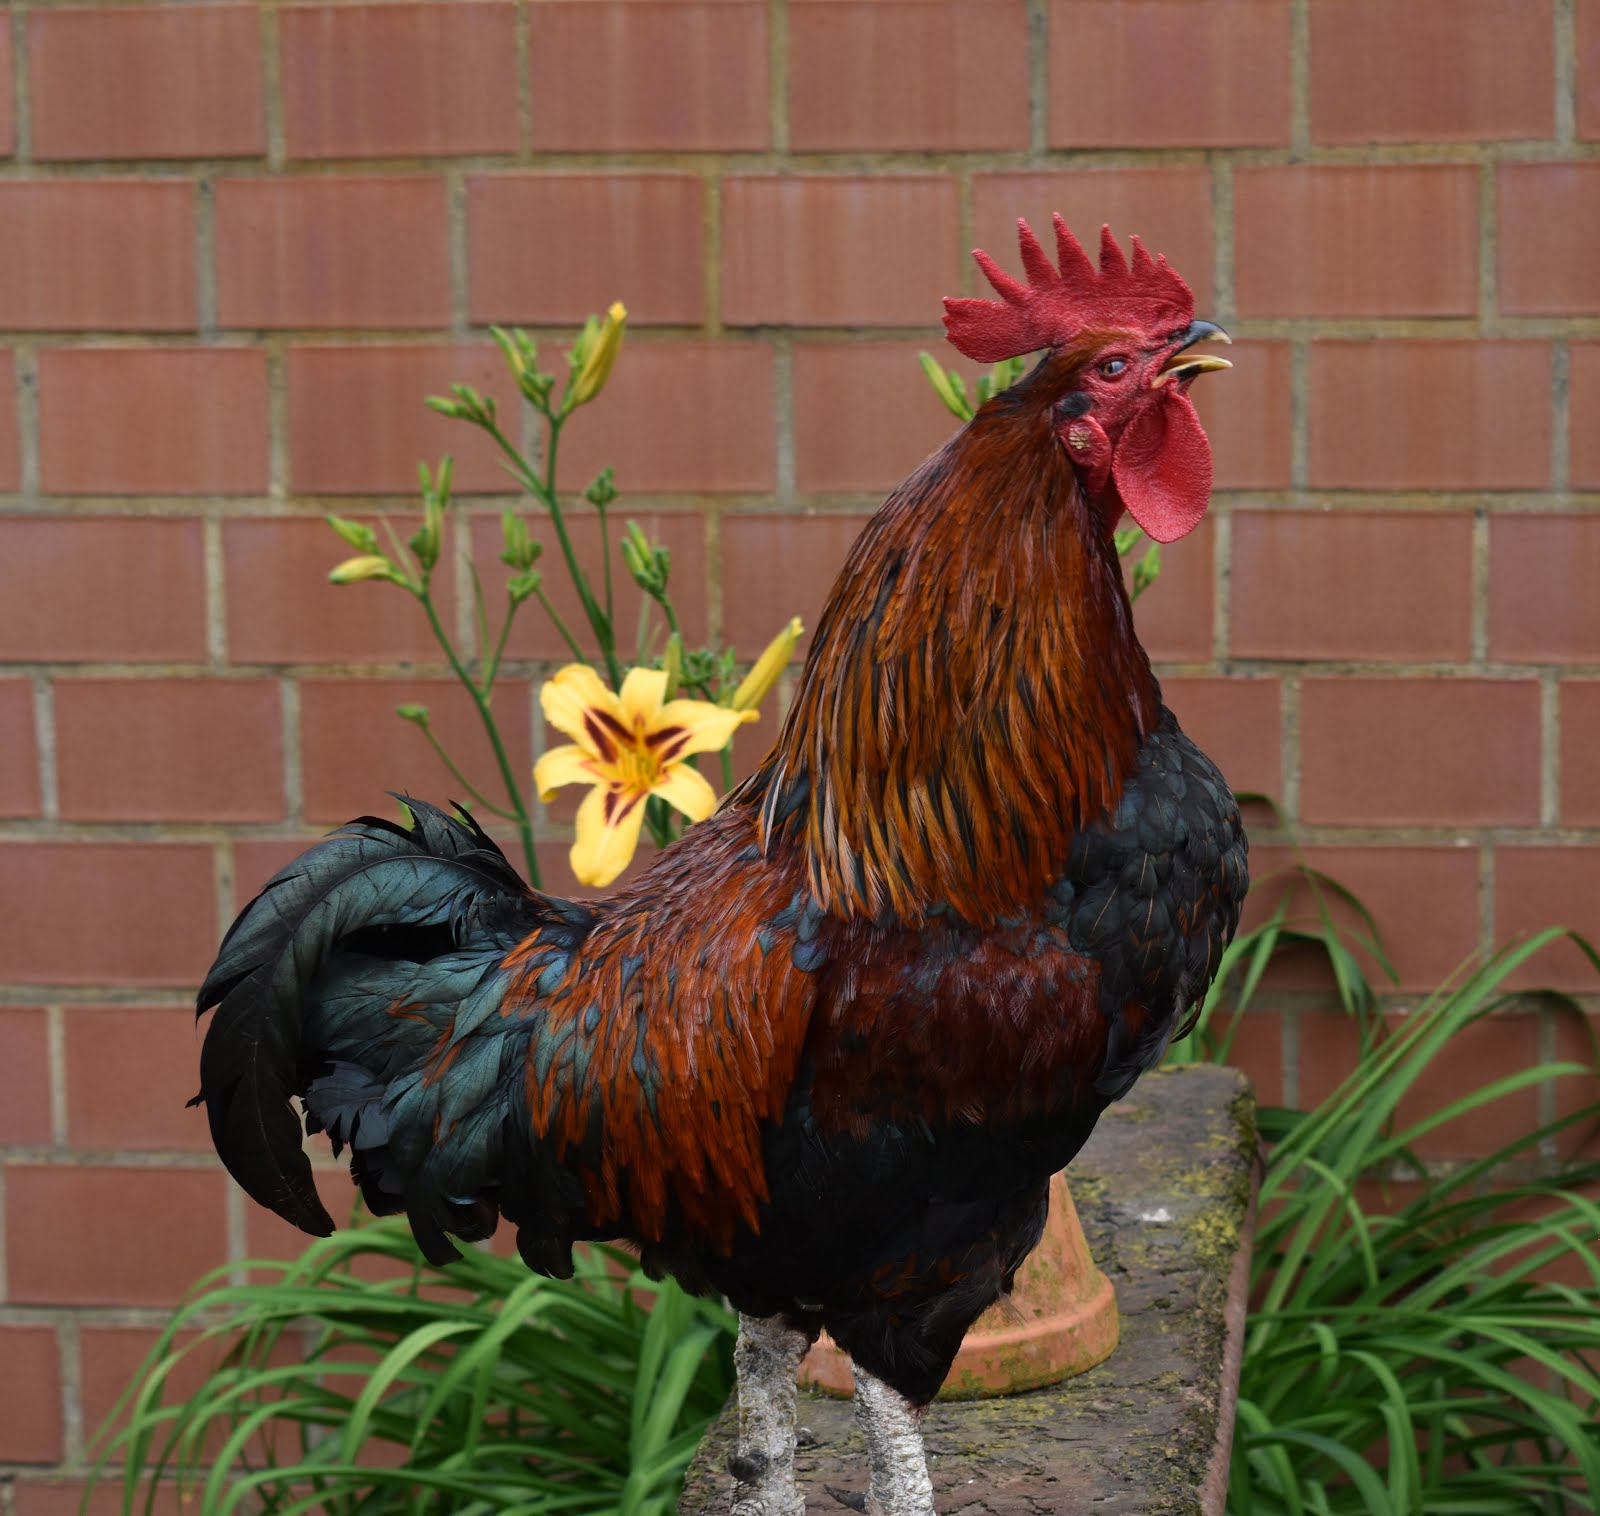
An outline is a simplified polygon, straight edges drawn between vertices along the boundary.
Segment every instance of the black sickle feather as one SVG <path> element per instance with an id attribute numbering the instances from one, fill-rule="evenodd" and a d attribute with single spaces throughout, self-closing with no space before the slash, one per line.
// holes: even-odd
<path id="1" fill-rule="evenodd" d="M 463 930 L 477 898 L 533 900 L 499 849 L 463 809 L 459 821 L 430 805 L 400 795 L 416 820 L 412 830 L 372 816 L 353 821 L 279 872 L 233 922 L 197 998 L 197 1016 L 216 1006 L 201 1052 L 201 1092 L 193 1103 L 205 1103 L 214 1145 L 230 1173 L 252 1197 L 307 1233 L 326 1236 L 335 1228 L 315 1189 L 291 1097 L 303 1094 L 312 1073 L 301 1053 L 302 1007 L 306 991 L 342 939 L 365 928 L 399 925 Z M 477 922 L 492 932 L 514 927 L 509 922 Z"/>

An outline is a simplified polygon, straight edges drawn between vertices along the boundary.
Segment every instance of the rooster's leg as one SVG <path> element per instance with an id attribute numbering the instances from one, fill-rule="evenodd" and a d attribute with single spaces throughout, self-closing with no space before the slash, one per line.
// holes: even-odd
<path id="1" fill-rule="evenodd" d="M 796 1441 L 796 1374 L 812 1339 L 788 1327 L 781 1317 L 761 1318 L 742 1315 L 735 1353 L 739 1410 L 739 1446 L 727 1465 L 736 1480 L 732 1516 L 805 1516 L 805 1503 L 794 1481 L 793 1463 Z"/>
<path id="2" fill-rule="evenodd" d="M 934 1516 L 933 1496 L 920 1427 L 920 1409 L 891 1387 L 856 1364 L 854 1372 L 856 1417 L 868 1447 L 870 1480 L 866 1504 L 866 1516 Z"/>

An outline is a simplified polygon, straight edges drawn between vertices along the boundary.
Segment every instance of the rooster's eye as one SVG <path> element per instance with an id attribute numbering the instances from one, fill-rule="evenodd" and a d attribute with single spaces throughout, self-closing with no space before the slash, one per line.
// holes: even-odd
<path id="1" fill-rule="evenodd" d="M 1104 377 L 1111 378 L 1117 378 L 1127 367 L 1127 360 L 1120 358 L 1112 358 L 1101 363 L 1098 368 Z"/>

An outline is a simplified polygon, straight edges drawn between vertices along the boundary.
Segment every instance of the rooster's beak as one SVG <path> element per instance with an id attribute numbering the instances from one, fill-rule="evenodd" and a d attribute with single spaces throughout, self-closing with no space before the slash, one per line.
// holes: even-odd
<path id="1" fill-rule="evenodd" d="M 1200 341 L 1212 340 L 1231 345 L 1231 339 L 1221 327 L 1206 321 L 1195 321 L 1180 334 L 1166 365 L 1152 379 L 1152 389 L 1171 381 L 1186 382 L 1205 372 L 1225 370 L 1232 366 L 1228 360 L 1208 354 L 1182 359 L 1182 353 Z"/>

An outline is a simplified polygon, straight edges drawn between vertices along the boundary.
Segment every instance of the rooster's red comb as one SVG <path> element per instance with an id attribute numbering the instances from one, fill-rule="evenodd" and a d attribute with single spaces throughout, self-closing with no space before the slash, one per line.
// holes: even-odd
<path id="1" fill-rule="evenodd" d="M 1185 327 L 1193 320 L 1194 303 L 1191 289 L 1161 256 L 1153 258 L 1134 235 L 1131 266 L 1107 225 L 1103 227 L 1098 270 L 1058 213 L 1053 218 L 1059 267 L 1054 267 L 1025 219 L 1017 220 L 1021 259 L 1029 281 L 1025 286 L 1010 277 L 983 250 L 974 251 L 974 257 L 1001 299 L 946 298 L 944 320 L 949 339 L 965 356 L 981 362 L 991 362 L 1067 343 L 1082 332 L 1097 329 L 1127 329 L 1154 334 Z"/>

